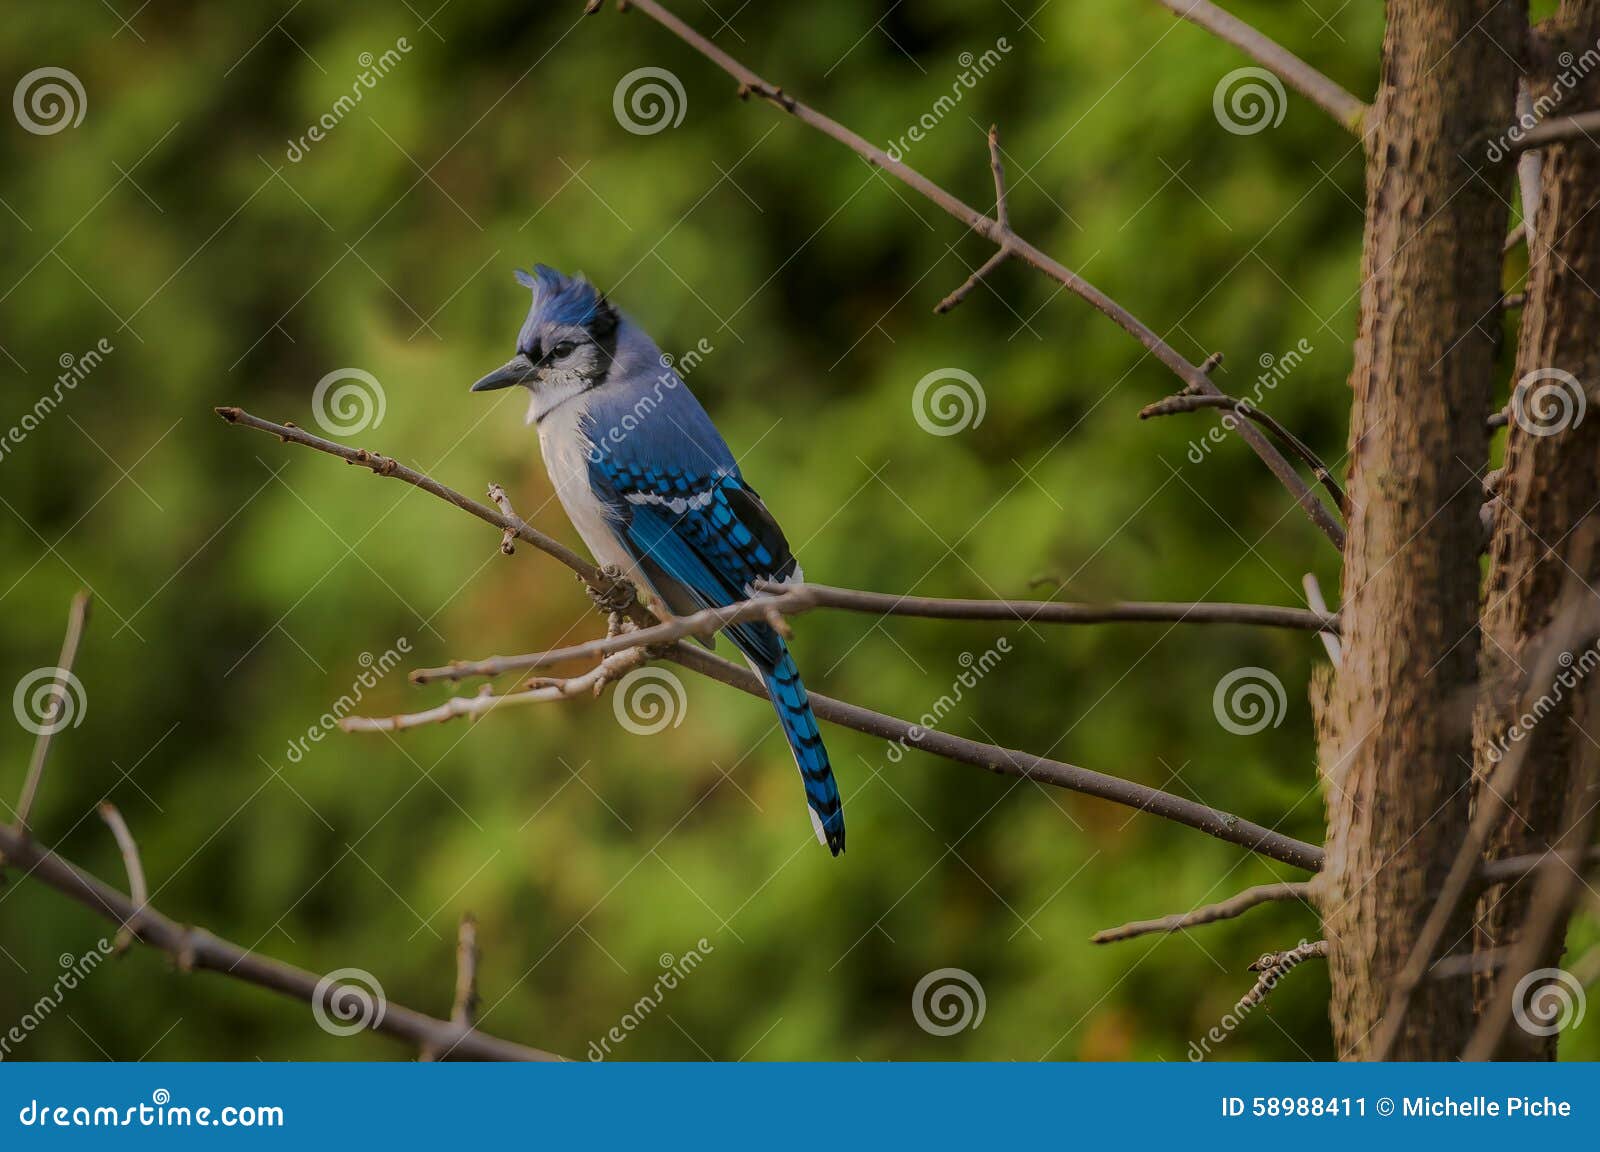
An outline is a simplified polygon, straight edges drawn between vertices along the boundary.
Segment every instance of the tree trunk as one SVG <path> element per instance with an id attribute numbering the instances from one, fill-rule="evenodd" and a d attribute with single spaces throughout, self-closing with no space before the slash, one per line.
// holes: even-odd
<path id="1" fill-rule="evenodd" d="M 1529 240 L 1530 268 L 1514 377 L 1518 382 L 1494 524 L 1490 570 L 1483 611 L 1482 693 L 1476 721 L 1476 773 L 1485 779 L 1513 739 L 1530 741 L 1519 786 L 1504 798 L 1511 813 L 1487 846 L 1492 857 L 1546 851 L 1562 837 L 1572 781 L 1585 741 L 1570 719 L 1583 713 L 1582 682 L 1525 732 L 1516 714 L 1529 652 L 1550 623 L 1562 585 L 1577 575 L 1594 585 L 1600 573 L 1581 547 L 1577 527 L 1600 499 L 1600 418 L 1592 411 L 1597 397 L 1583 394 L 1600 382 L 1600 210 L 1600 149 L 1583 139 L 1545 150 L 1542 194 Z M 1534 78 L 1533 95 L 1564 93 L 1552 116 L 1600 107 L 1600 68 L 1589 71 L 1580 58 L 1600 41 L 1600 0 L 1566 0 L 1551 31 L 1550 51 Z M 1488 890 L 1478 902 L 1477 948 L 1509 946 L 1527 914 L 1534 884 L 1526 882 Z M 1554 1058 L 1557 1036 L 1529 1040 L 1519 1033 L 1503 1054 Z M 1479 1005 L 1492 1001 L 1496 972 L 1477 977 Z M 1563 950 L 1563 933 L 1556 932 L 1540 966 L 1555 966 Z"/>
<path id="2" fill-rule="evenodd" d="M 1354 354 L 1349 490 L 1352 508 L 1343 572 L 1343 664 L 1321 717 L 1321 752 L 1329 817 L 1328 856 L 1317 894 L 1331 948 L 1332 1014 L 1337 1049 L 1343 1058 L 1365 1058 L 1397 972 L 1404 964 L 1468 824 L 1472 767 L 1471 710 L 1476 679 L 1481 487 L 1493 390 L 1495 323 L 1512 172 L 1488 160 L 1488 144 L 1513 120 L 1517 71 L 1527 25 L 1526 4 L 1501 0 L 1392 0 L 1368 148 L 1367 207 L 1360 328 Z M 1407 1059 L 1455 1058 L 1471 1033 L 1473 1002 L 1469 981 L 1426 981 L 1417 991 L 1391 1056 Z M 1449 941 L 1470 938 L 1470 909 Z"/>

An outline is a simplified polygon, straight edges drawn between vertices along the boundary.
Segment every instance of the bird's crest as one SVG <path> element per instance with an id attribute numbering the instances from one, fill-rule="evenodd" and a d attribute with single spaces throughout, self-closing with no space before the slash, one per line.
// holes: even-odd
<path id="1" fill-rule="evenodd" d="M 530 324 L 536 327 L 568 325 L 586 328 L 598 334 L 616 325 L 617 313 L 607 299 L 584 276 L 568 277 L 545 264 L 536 264 L 532 273 L 519 269 L 515 273 L 517 280 L 533 292 L 533 303 L 529 318 Z"/>

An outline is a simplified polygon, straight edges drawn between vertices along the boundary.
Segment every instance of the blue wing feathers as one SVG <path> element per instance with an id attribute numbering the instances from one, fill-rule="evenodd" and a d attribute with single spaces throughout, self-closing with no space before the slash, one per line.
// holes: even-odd
<path id="1" fill-rule="evenodd" d="M 687 458 L 684 452 L 642 460 L 643 446 L 628 442 L 629 451 L 591 460 L 591 486 L 611 514 L 619 540 L 648 568 L 665 576 L 680 600 L 703 607 L 721 607 L 746 597 L 755 581 L 787 578 L 797 566 L 780 528 L 755 493 L 744 482 L 731 458 L 718 459 L 727 449 L 716 436 L 717 455 L 702 451 L 698 460 Z M 727 628 L 731 641 L 760 671 L 800 772 L 819 836 L 836 856 L 844 850 L 844 825 L 839 791 L 800 674 L 781 637 L 764 622 L 744 622 Z"/>

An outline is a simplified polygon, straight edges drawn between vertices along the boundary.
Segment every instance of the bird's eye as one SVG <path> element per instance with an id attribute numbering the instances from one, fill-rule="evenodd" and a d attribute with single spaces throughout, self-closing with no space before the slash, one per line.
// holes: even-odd
<path id="1" fill-rule="evenodd" d="M 563 341 L 554 346 L 550 352 L 550 356 L 555 359 L 562 359 L 571 354 L 575 348 L 575 344 L 570 341 Z"/>

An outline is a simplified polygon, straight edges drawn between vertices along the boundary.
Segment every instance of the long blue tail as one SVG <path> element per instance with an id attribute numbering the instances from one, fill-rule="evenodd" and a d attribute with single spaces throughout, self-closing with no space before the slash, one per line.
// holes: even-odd
<path id="1" fill-rule="evenodd" d="M 825 843 L 835 857 L 845 850 L 845 832 L 840 795 L 798 668 L 780 640 L 778 647 L 781 655 L 776 665 L 762 673 L 780 722 L 798 765 L 812 819 L 819 841 Z"/>

